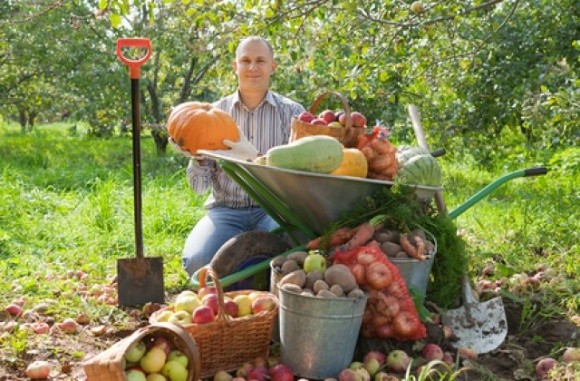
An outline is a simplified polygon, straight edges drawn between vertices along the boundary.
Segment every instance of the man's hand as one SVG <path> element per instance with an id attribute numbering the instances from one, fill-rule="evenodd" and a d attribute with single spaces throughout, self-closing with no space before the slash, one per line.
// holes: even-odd
<path id="1" fill-rule="evenodd" d="M 204 159 L 204 157 L 200 155 L 194 155 L 190 152 L 181 148 L 173 139 L 172 137 L 169 137 L 168 140 L 175 150 L 185 156 L 195 159 L 199 161 Z"/>
<path id="2" fill-rule="evenodd" d="M 244 161 L 251 161 L 258 156 L 259 152 L 248 140 L 239 128 L 239 137 L 240 137 L 238 142 L 234 142 L 225 138 L 222 143 L 230 148 L 230 150 L 217 150 L 214 152 L 221 154 L 221 155 L 230 157 Z"/>

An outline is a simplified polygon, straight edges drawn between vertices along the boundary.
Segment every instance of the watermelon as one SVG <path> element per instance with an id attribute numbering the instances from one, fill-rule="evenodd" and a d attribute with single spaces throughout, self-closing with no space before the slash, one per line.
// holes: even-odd
<path id="1" fill-rule="evenodd" d="M 397 154 L 397 159 L 399 163 L 399 168 L 396 179 L 399 183 L 410 185 L 421 185 L 438 187 L 442 185 L 442 173 L 436 159 L 426 150 L 420 147 L 399 147 Z"/>

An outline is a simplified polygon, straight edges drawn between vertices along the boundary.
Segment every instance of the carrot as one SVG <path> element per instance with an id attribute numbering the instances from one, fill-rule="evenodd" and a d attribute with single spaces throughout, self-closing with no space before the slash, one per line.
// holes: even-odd
<path id="1" fill-rule="evenodd" d="M 425 242 L 420 236 L 416 235 L 403 234 L 400 238 L 400 245 L 403 250 L 412 258 L 420 260 L 425 260 L 426 258 L 425 254 L 426 250 Z"/>
<path id="2" fill-rule="evenodd" d="M 344 244 L 343 249 L 345 250 L 349 250 L 356 247 L 363 245 L 373 238 L 375 230 L 375 226 L 369 221 L 357 226 L 354 234 L 350 240 Z"/>
<path id="3" fill-rule="evenodd" d="M 352 238 L 356 231 L 356 228 L 342 227 L 333 232 L 328 238 L 325 242 L 325 248 L 327 248 L 343 244 L 347 242 Z M 308 242 L 307 246 L 308 250 L 319 249 L 324 240 L 325 236 L 320 236 Z"/>

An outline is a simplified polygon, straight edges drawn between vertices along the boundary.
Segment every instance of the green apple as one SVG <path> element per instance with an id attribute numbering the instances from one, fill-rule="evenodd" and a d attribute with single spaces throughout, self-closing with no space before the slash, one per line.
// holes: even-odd
<path id="1" fill-rule="evenodd" d="M 146 346 L 142 339 L 131 344 L 126 351 L 124 355 L 126 361 L 130 363 L 136 363 L 142 358 L 146 351 Z"/>
<path id="2" fill-rule="evenodd" d="M 146 380 L 147 381 L 167 381 L 167 378 L 163 375 L 159 373 L 151 373 L 147 375 Z"/>
<path id="3" fill-rule="evenodd" d="M 343 125 L 338 121 L 333 121 L 328 124 L 328 127 L 339 128 L 343 128 Z"/>
<path id="4" fill-rule="evenodd" d="M 177 296 L 175 301 L 174 306 L 175 311 L 186 311 L 191 314 L 201 303 L 200 299 L 199 299 L 195 293 L 191 292 L 186 292 L 184 291 Z"/>
<path id="5" fill-rule="evenodd" d="M 146 381 L 146 377 L 143 371 L 142 371 L 138 369 L 131 369 L 125 372 L 125 379 L 128 381 Z"/>
<path id="6" fill-rule="evenodd" d="M 166 361 L 167 356 L 164 350 L 160 347 L 154 346 L 148 351 L 144 355 L 139 362 L 140 365 L 143 370 L 148 373 L 158 373 L 163 367 Z"/>
<path id="7" fill-rule="evenodd" d="M 193 323 L 192 322 L 192 314 L 186 311 L 177 311 L 172 314 L 172 315 L 168 320 L 168 322 L 179 325 L 184 325 Z"/>
<path id="8" fill-rule="evenodd" d="M 187 368 L 177 361 L 171 360 L 164 364 L 162 368 L 161 373 L 172 381 L 186 381 L 188 376 L 188 372 Z"/>
<path id="9" fill-rule="evenodd" d="M 313 271 L 317 271 L 321 273 L 324 273 L 327 267 L 326 258 L 318 252 L 314 251 L 310 251 L 304 262 L 303 270 L 307 273 Z"/>
<path id="10" fill-rule="evenodd" d="M 169 318 L 174 315 L 174 312 L 169 310 L 162 310 L 164 311 L 160 311 L 160 313 L 156 315 L 156 321 L 159 322 L 165 322 L 169 321 Z"/>
<path id="11" fill-rule="evenodd" d="M 185 353 L 180 350 L 175 349 L 170 352 L 167 358 L 167 361 L 176 361 L 182 364 L 183 366 L 187 368 L 189 360 Z"/>
<path id="12" fill-rule="evenodd" d="M 242 316 L 251 315 L 252 313 L 252 301 L 250 297 L 248 295 L 244 294 L 239 294 L 234 297 L 234 301 L 238 306 L 238 316 Z"/>

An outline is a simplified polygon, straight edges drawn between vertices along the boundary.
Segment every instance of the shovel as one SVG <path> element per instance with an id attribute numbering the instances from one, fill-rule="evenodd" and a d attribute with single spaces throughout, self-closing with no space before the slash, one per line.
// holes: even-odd
<path id="1" fill-rule="evenodd" d="M 446 311 L 442 317 L 443 323 L 451 327 L 458 340 L 451 344 L 456 348 L 470 348 L 479 354 L 488 352 L 497 348 L 503 343 L 508 331 L 506 314 L 501 297 L 496 297 L 483 303 L 478 303 L 475 299 L 470 285 L 470 281 L 467 275 L 462 276 L 462 307 Z M 419 144 L 422 148 L 429 149 L 420 121 L 418 111 L 414 105 L 409 105 L 408 110 Z M 446 213 L 446 207 L 441 190 L 436 192 L 435 199 L 439 212 Z M 454 210 L 448 215 L 454 219 L 459 213 Z"/>
<path id="2" fill-rule="evenodd" d="M 117 57 L 129 67 L 129 74 L 131 81 L 132 123 L 133 178 L 134 202 L 134 215 L 136 258 L 129 258 L 119 259 L 117 263 L 118 306 L 141 306 L 147 303 L 164 303 L 163 258 L 145 258 L 143 252 L 143 240 L 141 210 L 142 212 L 141 191 L 140 129 L 140 102 L 139 89 L 140 67 L 151 56 L 151 44 L 149 39 L 143 38 L 121 38 L 117 40 L 116 53 Z M 123 48 L 146 49 L 145 55 L 138 59 L 131 59 L 123 55 Z"/>

